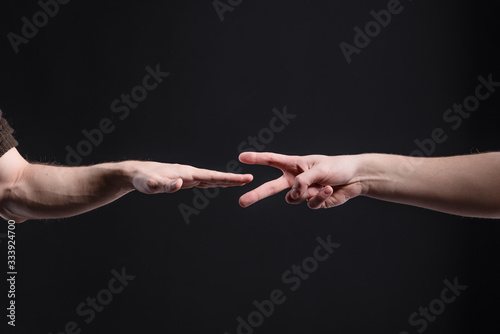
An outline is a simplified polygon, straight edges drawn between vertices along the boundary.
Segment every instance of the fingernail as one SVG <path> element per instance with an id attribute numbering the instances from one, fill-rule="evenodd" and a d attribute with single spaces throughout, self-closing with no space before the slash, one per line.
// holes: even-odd
<path id="1" fill-rule="evenodd" d="M 178 179 L 174 181 L 170 184 L 170 189 L 174 189 L 176 184 L 178 181 Z"/>
<path id="2" fill-rule="evenodd" d="M 297 199 L 299 196 L 299 192 L 294 188 L 293 187 L 291 194 L 292 199 Z"/>

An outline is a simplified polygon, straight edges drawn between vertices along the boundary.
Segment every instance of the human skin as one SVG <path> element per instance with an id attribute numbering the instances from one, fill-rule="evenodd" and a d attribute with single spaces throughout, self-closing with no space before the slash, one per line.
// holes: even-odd
<path id="1" fill-rule="evenodd" d="M 185 165 L 142 161 L 128 161 L 100 164 L 89 166 L 76 167 L 54 166 L 30 163 L 21 156 L 16 148 L 12 148 L 0 158 L 0 215 L 6 219 L 12 219 L 19 223 L 31 219 L 62 218 L 77 215 L 94 209 L 112 202 L 126 194 L 135 190 L 146 194 L 171 193 L 184 189 L 195 187 L 199 188 L 241 186 L 251 181 L 253 177 L 248 174 L 244 175 L 218 172 Z"/>
<path id="2" fill-rule="evenodd" d="M 312 209 L 336 207 L 357 196 L 365 196 L 382 200 L 411 205 L 462 216 L 489 218 L 500 218 L 500 152 L 495 152 L 460 156 L 428 158 L 383 154 L 368 154 L 333 156 L 317 155 L 293 156 L 271 153 L 244 152 L 240 156 L 240 161 L 247 164 L 267 165 L 280 169 L 284 175 L 266 183 L 240 197 L 239 203 L 243 207 L 247 207 L 265 198 L 290 188 L 285 197 L 286 201 L 291 204 L 297 204 L 307 201 L 307 205 Z"/>

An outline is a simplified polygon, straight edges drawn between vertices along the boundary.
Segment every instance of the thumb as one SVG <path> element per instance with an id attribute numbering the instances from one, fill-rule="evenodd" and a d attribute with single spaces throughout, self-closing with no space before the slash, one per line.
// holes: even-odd
<path id="1" fill-rule="evenodd" d="M 313 168 L 306 171 L 300 174 L 295 178 L 294 183 L 290 195 L 294 199 L 299 198 L 306 192 L 310 185 L 317 183 L 322 180 L 324 180 L 324 173 L 318 168 Z"/>
<path id="2" fill-rule="evenodd" d="M 147 180 L 143 192 L 147 194 L 170 193 L 172 193 L 178 190 L 182 187 L 182 179 L 178 179 L 162 178 L 163 179 L 155 178 Z"/>
<path id="3" fill-rule="evenodd" d="M 180 178 L 174 180 L 168 179 L 166 181 L 164 192 L 168 193 L 172 193 L 177 191 L 180 190 L 183 184 L 183 180 Z"/>

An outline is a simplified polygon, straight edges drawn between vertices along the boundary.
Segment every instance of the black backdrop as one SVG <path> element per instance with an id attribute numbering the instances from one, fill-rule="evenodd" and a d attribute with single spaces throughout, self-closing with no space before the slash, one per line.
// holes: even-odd
<path id="1" fill-rule="evenodd" d="M 110 118 L 115 127 L 81 162 L 85 164 L 128 159 L 158 160 L 226 171 L 227 162 L 237 158 L 239 143 L 269 126 L 275 108 L 297 116 L 265 146 L 265 150 L 290 154 L 350 154 L 373 152 L 408 154 L 417 148 L 414 140 L 428 138 L 435 127 L 444 128 L 449 139 L 436 146 L 433 157 L 499 150 L 499 93 L 491 95 L 456 131 L 443 121 L 443 112 L 473 93 L 480 75 L 500 80 L 498 22 L 492 3 L 485 1 L 402 1 L 403 10 L 348 64 L 339 46 L 342 41 L 353 44 L 355 26 L 362 27 L 373 18 L 369 11 L 385 9 L 390 1 L 220 1 L 231 8 L 219 16 L 212 1 L 119 2 L 115 3 L 74 1 L 59 6 L 59 12 L 15 53 L 7 34 L 21 34 L 24 15 L 31 21 L 41 6 L 34 1 L 2 1 L 0 8 L 1 36 L 0 107 L 15 130 L 21 154 L 32 161 L 66 163 L 67 145 L 75 149 L 84 136 L 81 131 L 95 129 L 103 118 Z M 497 221 L 463 218 L 360 197 L 339 208 L 317 211 L 284 203 L 284 193 L 242 210 L 236 201 L 243 192 L 279 175 L 276 169 L 244 165 L 242 171 L 254 174 L 255 180 L 247 187 L 224 189 L 186 223 L 179 210 L 180 203 L 193 206 L 193 190 L 154 196 L 133 193 L 106 207 L 70 219 L 26 222 L 17 226 L 17 333 L 60 333 L 73 320 L 82 333 L 237 333 L 237 317 L 248 318 L 257 308 L 251 302 L 269 299 L 272 290 L 280 289 L 287 298 L 253 333 L 417 333 L 498 333 L 498 284 L 499 226 Z M 148 65 L 171 74 L 122 120 L 111 109 L 112 102 L 142 83 Z M 282 279 L 283 273 L 313 254 L 318 238 L 328 239 L 341 244 L 294 292 Z M 122 268 L 135 278 L 88 324 L 76 309 L 88 297 L 96 297 Z M 439 298 L 445 282 L 455 280 L 468 288 L 425 326 L 409 324 L 409 316 Z"/>

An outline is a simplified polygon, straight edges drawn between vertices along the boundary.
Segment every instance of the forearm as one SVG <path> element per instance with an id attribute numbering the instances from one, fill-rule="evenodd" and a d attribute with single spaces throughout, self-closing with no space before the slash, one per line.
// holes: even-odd
<path id="1" fill-rule="evenodd" d="M 60 218 L 72 216 L 86 212 L 114 201 L 134 189 L 130 180 L 129 167 L 125 161 L 120 163 L 108 163 L 85 167 L 64 167 L 33 164 L 27 164 L 19 174 L 18 178 L 6 192 L 2 207 L 2 215 L 20 222 L 29 219 Z"/>
<path id="2" fill-rule="evenodd" d="M 440 158 L 415 158 L 395 155 L 379 154 L 365 154 L 358 156 L 360 168 L 360 179 L 363 186 L 363 194 L 369 197 L 395 202 L 418 206 L 448 213 L 467 216 L 494 218 L 500 218 L 500 153 L 487 153 L 471 155 Z"/>

